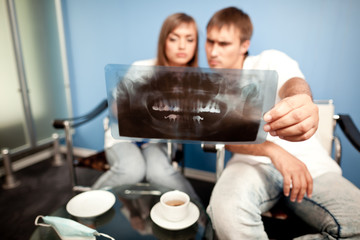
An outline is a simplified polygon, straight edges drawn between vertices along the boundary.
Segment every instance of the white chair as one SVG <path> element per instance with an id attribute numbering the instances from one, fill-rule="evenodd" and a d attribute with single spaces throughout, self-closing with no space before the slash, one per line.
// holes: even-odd
<path id="1" fill-rule="evenodd" d="M 319 108 L 319 124 L 318 129 L 315 135 L 319 139 L 321 143 L 328 152 L 340 166 L 342 150 L 341 143 L 338 137 L 334 134 L 336 126 L 339 125 L 341 129 L 354 148 L 360 152 L 360 133 L 349 115 L 345 114 L 335 114 L 335 108 L 332 100 L 315 100 L 315 102 Z M 290 216 L 288 219 L 286 214 L 281 207 L 281 202 L 275 207 L 278 214 L 274 214 L 272 211 L 263 214 L 263 220 L 266 232 L 267 232 L 269 237 L 273 239 L 289 239 L 291 234 L 292 234 L 291 238 L 302 235 L 305 233 L 312 233 L 313 229 L 296 217 Z M 225 146 L 221 144 L 210 145 L 205 143 L 202 147 L 204 151 L 216 153 L 216 180 L 220 177 L 225 165 Z M 281 216 L 281 218 L 274 217 L 274 215 Z M 287 228 L 287 232 L 283 230 Z M 282 212 L 279 214 L 279 210 Z"/>
<path id="2" fill-rule="evenodd" d="M 324 147 L 339 165 L 341 161 L 341 156 L 342 150 L 341 143 L 338 137 L 334 134 L 336 125 L 338 124 L 344 133 L 347 138 L 360 153 L 360 132 L 356 127 L 350 116 L 346 114 L 335 114 L 335 108 L 333 100 L 315 100 L 315 102 L 319 108 L 319 125 L 317 133 L 315 135 L 320 141 Z M 225 166 L 225 144 L 202 144 L 203 150 L 207 152 L 213 152 L 217 154 L 216 161 L 216 179 L 219 178 Z"/>

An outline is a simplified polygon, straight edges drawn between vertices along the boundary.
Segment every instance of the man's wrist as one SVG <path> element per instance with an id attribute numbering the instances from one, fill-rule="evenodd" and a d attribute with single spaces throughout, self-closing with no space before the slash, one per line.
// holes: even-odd
<path id="1" fill-rule="evenodd" d="M 304 79 L 296 77 L 289 79 L 281 88 L 279 92 L 279 95 L 281 99 L 282 99 L 296 95 L 303 94 L 308 95 L 312 100 L 312 95 L 311 90 L 308 84 Z"/>
<path id="2" fill-rule="evenodd" d="M 272 142 L 268 141 L 267 140 L 264 144 L 264 148 L 263 146 L 265 156 L 270 158 L 271 160 L 276 159 L 276 156 L 278 156 L 281 149 L 279 146 Z"/>

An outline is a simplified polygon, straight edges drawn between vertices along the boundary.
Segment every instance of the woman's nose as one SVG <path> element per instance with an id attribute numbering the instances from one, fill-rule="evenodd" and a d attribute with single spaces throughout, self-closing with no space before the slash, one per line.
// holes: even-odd
<path id="1" fill-rule="evenodd" d="M 184 39 L 180 39 L 179 44 L 179 49 L 184 49 L 186 46 L 186 41 Z"/>

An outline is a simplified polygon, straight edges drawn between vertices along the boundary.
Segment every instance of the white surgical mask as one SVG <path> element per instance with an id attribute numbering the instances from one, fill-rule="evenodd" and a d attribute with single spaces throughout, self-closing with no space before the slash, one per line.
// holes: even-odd
<path id="1" fill-rule="evenodd" d="M 88 227 L 73 220 L 59 217 L 51 216 L 43 216 L 39 215 L 35 220 L 35 225 L 39 226 L 52 227 L 57 233 L 62 240 L 96 240 L 96 236 L 103 236 L 110 239 L 114 240 L 115 239 L 109 236 L 109 235 L 97 232 L 96 230 Z M 38 222 L 41 217 L 44 223 L 40 223 Z"/>

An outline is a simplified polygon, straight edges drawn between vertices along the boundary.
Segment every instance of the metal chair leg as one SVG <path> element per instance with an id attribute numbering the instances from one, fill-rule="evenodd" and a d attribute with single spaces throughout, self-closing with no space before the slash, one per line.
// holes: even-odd
<path id="1" fill-rule="evenodd" d="M 20 185 L 20 181 L 16 179 L 13 173 L 12 165 L 9 153 L 9 150 L 6 148 L 2 150 L 3 161 L 5 170 L 5 183 L 3 184 L 3 188 L 6 189 L 12 189 L 17 187 Z"/>
<path id="2" fill-rule="evenodd" d="M 73 154 L 73 149 L 72 140 L 70 123 L 69 121 L 65 121 L 64 124 L 65 128 L 66 146 L 67 147 L 66 160 L 68 164 L 70 177 L 73 189 L 77 185 L 76 172 L 75 174 L 74 164 L 73 159 L 74 161 Z"/>
<path id="3" fill-rule="evenodd" d="M 53 133 L 55 134 L 52 134 L 53 143 L 53 147 L 54 157 L 52 164 L 54 166 L 62 166 L 64 164 L 64 160 L 62 155 L 60 151 L 59 136 L 57 133 Z"/>

